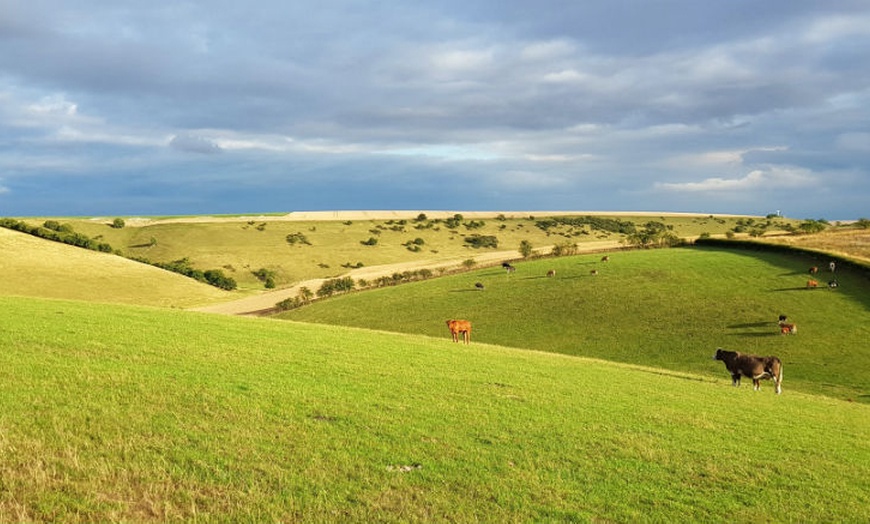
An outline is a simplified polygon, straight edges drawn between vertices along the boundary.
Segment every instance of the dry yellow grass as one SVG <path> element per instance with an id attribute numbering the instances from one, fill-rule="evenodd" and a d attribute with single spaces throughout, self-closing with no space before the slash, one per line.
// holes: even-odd
<path id="1" fill-rule="evenodd" d="M 185 277 L 114 255 L 96 252 L 36 238 L 26 234 L 0 228 L 0 274 L 4 275 L 0 294 L 114 303 L 121 303 L 168 307 L 187 307 L 225 300 L 233 295 Z"/>
<path id="2" fill-rule="evenodd" d="M 843 229 L 833 228 L 820 233 L 807 235 L 765 237 L 764 241 L 772 243 L 786 244 L 798 247 L 816 250 L 859 260 L 870 263 L 870 229 Z"/>

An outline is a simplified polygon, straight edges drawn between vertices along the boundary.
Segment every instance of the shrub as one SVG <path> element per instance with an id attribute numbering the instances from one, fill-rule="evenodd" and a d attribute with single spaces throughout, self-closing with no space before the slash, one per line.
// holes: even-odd
<path id="1" fill-rule="evenodd" d="M 125 227 L 125 221 L 121 218 L 115 218 L 112 223 L 110 227 L 117 229 L 121 229 Z"/>
<path id="2" fill-rule="evenodd" d="M 237 285 L 236 281 L 230 277 L 225 276 L 222 270 L 218 269 L 213 269 L 204 271 L 203 275 L 206 282 L 214 286 L 228 291 L 236 289 Z"/>
<path id="3" fill-rule="evenodd" d="M 304 234 L 300 232 L 292 233 L 286 236 L 286 240 L 289 244 L 294 245 L 299 243 L 300 244 L 311 245 L 310 241 L 307 238 Z"/>
<path id="4" fill-rule="evenodd" d="M 495 236 L 489 235 L 483 235 L 475 234 L 465 238 L 465 243 L 470 244 L 474 249 L 481 248 L 498 248 L 498 240 Z"/>
<path id="5" fill-rule="evenodd" d="M 277 275 L 275 271 L 264 268 L 261 268 L 255 271 L 252 271 L 252 274 L 264 283 L 264 287 L 268 289 L 276 288 L 275 278 Z"/>
<path id="6" fill-rule="evenodd" d="M 363 245 L 373 246 L 377 245 L 378 241 L 378 239 L 374 237 L 370 237 L 368 240 L 359 242 Z"/>
<path id="7" fill-rule="evenodd" d="M 527 240 L 521 240 L 519 247 L 519 252 L 523 258 L 528 258 L 533 252 L 533 247 L 531 243 Z"/>
<path id="8" fill-rule="evenodd" d="M 553 246 L 551 253 L 554 256 L 566 256 L 575 255 L 578 249 L 577 244 L 569 241 L 567 241 L 560 244 L 557 244 Z"/>

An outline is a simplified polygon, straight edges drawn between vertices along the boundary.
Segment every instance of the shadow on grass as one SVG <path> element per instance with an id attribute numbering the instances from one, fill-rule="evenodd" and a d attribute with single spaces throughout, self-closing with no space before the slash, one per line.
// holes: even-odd
<path id="1" fill-rule="evenodd" d="M 733 324 L 728 326 L 729 329 L 749 328 L 758 327 L 764 327 L 773 325 L 777 325 L 777 321 L 772 321 L 768 322 L 758 322 L 738 324 Z"/>

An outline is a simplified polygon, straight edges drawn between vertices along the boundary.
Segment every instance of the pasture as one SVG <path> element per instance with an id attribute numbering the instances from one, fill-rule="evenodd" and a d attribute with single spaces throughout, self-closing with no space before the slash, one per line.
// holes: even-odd
<path id="1" fill-rule="evenodd" d="M 603 359 L 727 379 L 723 365 L 709 360 L 717 347 L 755 354 L 780 356 L 784 364 L 784 395 L 796 390 L 870 403 L 870 327 L 867 322 L 870 305 L 870 284 L 865 275 L 838 271 L 839 289 L 806 289 L 807 269 L 814 264 L 810 258 L 773 253 L 695 247 L 674 249 L 621 252 L 602 264 L 600 254 L 517 262 L 513 275 L 497 267 L 417 283 L 340 296 L 279 315 L 283 319 L 362 327 L 448 338 L 443 320 L 462 317 L 472 321 L 476 342 Z M 800 327 L 795 335 L 782 335 L 776 320 L 782 313 Z M 771 383 L 766 382 L 762 394 L 771 393 Z M 556 269 L 556 277 L 545 277 L 550 269 Z M 477 281 L 485 285 L 484 292 L 474 287 Z"/>
<path id="2" fill-rule="evenodd" d="M 870 499 L 870 406 L 802 393 L 789 383 L 799 366 L 786 357 L 784 395 L 731 388 L 725 372 L 693 374 L 485 344 L 479 338 L 495 336 L 490 319 L 470 346 L 451 343 L 440 315 L 433 337 L 261 319 L 239 318 L 148 308 L 0 296 L 0 522 L 198 521 L 425 522 L 856 522 L 865 520 Z M 561 259 L 556 279 L 532 279 L 531 268 L 542 269 L 558 261 L 519 265 L 515 277 L 532 285 L 559 284 L 587 278 L 571 271 L 588 259 Z M 718 320 L 735 341 L 761 340 L 753 320 L 758 292 L 746 291 L 745 318 Z M 628 264 L 665 279 L 653 253 L 642 253 L 631 262 L 614 256 L 611 265 Z M 756 282 L 754 264 L 734 264 L 724 281 Z M 470 297 L 464 277 L 443 280 L 447 297 Z M 783 290 L 797 322 L 802 322 L 801 295 Z M 710 312 L 737 306 L 735 298 L 722 305 L 721 288 L 712 290 Z M 493 272 L 474 276 L 486 279 L 488 294 L 505 275 Z M 603 286 L 617 268 L 603 268 L 595 283 Z M 649 305 L 641 287 L 634 315 Z M 770 339 L 786 344 L 803 340 L 799 336 Z M 541 338 L 532 322 L 527 340 Z M 703 347 L 708 366 L 719 365 Z M 779 267 L 771 262 L 754 262 L 766 269 Z M 682 271 L 704 271 L 687 262 Z M 364 294 L 385 301 L 388 293 Z"/>
<path id="3" fill-rule="evenodd" d="M 309 279 L 338 277 L 360 264 L 365 267 L 419 261 L 434 262 L 465 259 L 494 249 L 472 247 L 464 240 L 473 234 L 497 237 L 499 251 L 510 251 L 519 259 L 519 244 L 526 240 L 539 249 L 562 243 L 618 245 L 625 235 L 584 226 L 557 225 L 544 230 L 536 225 L 544 216 L 499 219 L 494 213 L 492 217 L 476 219 L 468 218 L 452 226 L 441 220 L 398 220 L 388 219 L 293 221 L 276 217 L 203 219 L 195 221 L 179 222 L 172 219 L 157 219 L 141 222 L 131 219 L 126 227 L 118 229 L 110 227 L 111 220 L 63 219 L 59 221 L 92 238 L 98 238 L 131 257 L 143 257 L 155 262 L 167 262 L 187 257 L 199 269 L 219 268 L 238 282 L 240 291 L 262 290 L 264 285 L 251 273 L 261 268 L 273 271 L 278 288 Z M 739 217 L 664 215 L 660 216 L 618 216 L 619 220 L 633 222 L 639 226 L 650 221 L 660 221 L 681 237 L 696 238 L 703 233 L 722 234 L 736 226 Z M 409 251 L 409 243 L 418 240 L 423 242 L 414 248 L 418 251 Z M 45 220 L 35 218 L 26 220 L 32 225 L 39 225 Z M 376 245 L 363 245 L 370 239 L 377 239 Z M 287 242 L 288 235 L 299 240 L 293 244 Z"/>

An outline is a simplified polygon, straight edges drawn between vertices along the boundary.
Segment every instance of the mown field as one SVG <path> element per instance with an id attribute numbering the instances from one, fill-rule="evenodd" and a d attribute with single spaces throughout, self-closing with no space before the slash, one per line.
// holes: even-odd
<path id="1" fill-rule="evenodd" d="M 0 522 L 198 521 L 417 522 L 860 522 L 866 520 L 870 494 L 870 405 L 803 393 L 794 386 L 798 365 L 787 358 L 784 395 L 733 388 L 724 373 L 684 373 L 483 344 L 495 332 L 483 325 L 470 346 L 452 344 L 438 329 L 438 338 L 311 324 L 202 314 L 165 309 L 1 297 L 0 314 Z M 722 325 L 732 325 L 732 341 L 767 339 L 752 319 L 723 317 Z M 770 290 L 797 310 L 804 296 L 849 298 L 844 294 Z M 752 283 L 753 265 L 739 264 L 724 280 Z M 468 302 L 467 282 L 454 279 L 447 293 Z M 658 251 L 629 262 L 620 256 L 607 271 L 651 261 Z M 522 265 L 510 286 L 525 278 L 534 283 L 531 265 Z M 805 332 L 792 338 L 769 338 L 784 345 L 803 343 Z M 504 274 L 486 275 L 489 294 Z M 567 285 L 567 268 L 564 281 L 539 280 L 541 285 Z M 616 276 L 603 271 L 597 284 Z M 723 304 L 713 289 L 709 302 Z"/>
<path id="2" fill-rule="evenodd" d="M 841 287 L 831 291 L 823 286 L 832 275 L 821 273 L 822 289 L 806 289 L 807 267 L 820 264 L 817 258 L 761 252 L 694 247 L 613 253 L 610 262 L 602 263 L 600 254 L 516 262 L 517 271 L 510 275 L 498 267 L 406 285 L 344 295 L 280 314 L 282 319 L 362 327 L 447 338 L 446 318 L 464 318 L 473 321 L 473 341 L 643 365 L 708 376 L 726 376 L 723 364 L 709 360 L 717 347 L 758 354 L 779 356 L 784 362 L 785 388 L 870 403 L 870 329 L 866 321 L 870 305 L 870 282 L 865 275 L 842 269 L 835 273 Z M 776 321 L 782 313 L 799 326 L 796 335 L 781 336 Z M 550 268 L 557 270 L 554 278 L 544 276 Z M 485 285 L 483 292 L 475 287 L 476 282 Z"/>
<path id="3" fill-rule="evenodd" d="M 499 219 L 497 215 L 486 219 L 465 218 L 452 227 L 441 219 L 287 221 L 276 217 L 259 217 L 255 220 L 221 220 L 194 222 L 178 222 L 171 219 L 142 221 L 131 220 L 124 228 L 111 228 L 111 221 L 75 218 L 55 219 L 81 233 L 107 243 L 127 256 L 145 258 L 153 262 L 166 262 L 186 258 L 198 269 L 221 269 L 238 282 L 240 291 L 263 290 L 263 283 L 252 274 L 262 268 L 274 272 L 278 288 L 313 278 L 332 278 L 346 273 L 350 267 L 366 267 L 415 261 L 438 261 L 460 259 L 494 249 L 513 251 L 519 257 L 518 247 L 525 240 L 537 249 L 562 243 L 588 244 L 598 242 L 617 245 L 626 235 L 588 226 L 558 225 L 545 230 L 536 225 L 547 216 Z M 718 235 L 732 229 L 746 217 L 663 215 L 598 217 L 635 223 L 639 228 L 649 221 L 661 222 L 678 236 L 696 238 L 703 233 Z M 499 242 L 496 248 L 474 248 L 464 240 L 471 235 L 492 236 Z M 32 225 L 40 225 L 45 219 L 34 218 L 25 220 Z M 418 241 L 418 251 L 409 251 L 409 244 Z M 377 245 L 363 245 L 371 239 L 377 239 Z M 288 243 L 288 235 L 297 239 L 296 243 Z M 774 221 L 783 224 L 793 222 L 786 219 Z M 761 218 L 754 218 L 759 223 L 766 221 Z"/>

